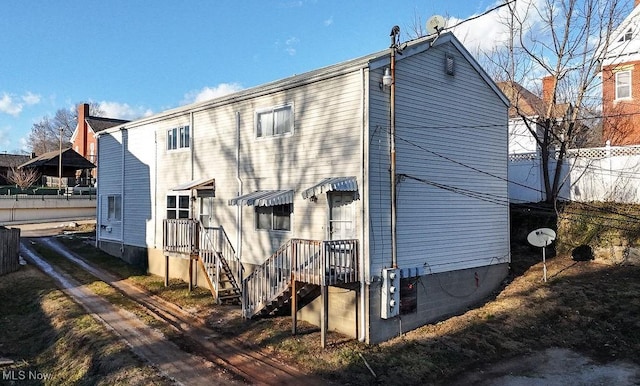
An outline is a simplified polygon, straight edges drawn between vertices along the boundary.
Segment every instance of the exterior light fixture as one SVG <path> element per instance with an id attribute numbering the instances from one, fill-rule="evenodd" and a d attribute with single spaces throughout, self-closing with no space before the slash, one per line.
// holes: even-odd
<path id="1" fill-rule="evenodd" d="M 382 78 L 382 85 L 386 87 L 390 87 L 392 85 L 393 81 L 393 79 L 391 75 L 390 70 L 389 68 L 385 68 L 384 76 Z"/>

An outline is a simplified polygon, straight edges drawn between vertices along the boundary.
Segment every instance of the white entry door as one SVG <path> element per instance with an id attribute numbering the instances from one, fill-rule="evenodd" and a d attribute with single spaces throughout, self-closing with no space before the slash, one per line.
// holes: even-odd
<path id="1" fill-rule="evenodd" d="M 354 192 L 328 192 L 329 210 L 329 239 L 333 240 L 356 239 L 355 224 L 355 217 Z"/>

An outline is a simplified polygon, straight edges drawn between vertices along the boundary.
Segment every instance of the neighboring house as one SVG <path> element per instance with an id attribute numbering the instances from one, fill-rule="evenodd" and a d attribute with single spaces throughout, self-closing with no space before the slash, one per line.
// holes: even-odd
<path id="1" fill-rule="evenodd" d="M 19 168 L 30 169 L 36 169 L 41 176 L 45 186 L 58 186 L 58 177 L 62 177 L 61 187 L 76 186 L 76 171 L 90 170 L 96 166 L 90 162 L 85 158 L 70 148 L 66 148 L 61 151 L 57 150 L 49 152 L 33 158 L 20 165 Z"/>
<path id="2" fill-rule="evenodd" d="M 273 312 L 293 304 L 294 316 L 373 344 L 463 310 L 487 297 L 507 275 L 510 259 L 507 184 L 508 100 L 452 33 L 444 33 L 436 39 L 423 38 L 409 43 L 395 64 L 394 98 L 382 79 L 391 66 L 389 50 L 203 102 L 170 110 L 96 133 L 99 146 L 97 243 L 101 248 L 128 261 L 143 263 L 154 274 L 185 277 L 192 272 L 192 258 L 206 271 L 206 282 L 219 301 L 241 297 L 245 317 Z M 396 261 L 391 261 L 394 250 L 391 208 L 390 104 L 395 98 L 396 157 Z"/>
<path id="3" fill-rule="evenodd" d="M 78 105 L 77 118 L 78 123 L 71 137 L 70 141 L 74 150 L 92 163 L 97 166 L 98 164 L 97 153 L 98 155 L 97 146 L 96 134 L 103 130 L 128 122 L 127 120 L 115 119 L 91 116 L 89 104 L 84 103 Z M 95 168 L 93 169 L 86 169 L 90 172 L 83 175 L 79 173 L 76 177 L 83 179 L 84 184 L 92 185 L 97 172 Z"/>
<path id="4" fill-rule="evenodd" d="M 5 185 L 12 185 L 12 183 L 7 180 L 7 176 L 12 168 L 16 168 L 20 165 L 28 161 L 31 157 L 28 155 L 4 154 L 0 154 L 0 186 Z"/>
<path id="5" fill-rule="evenodd" d="M 610 36 L 609 49 L 601 55 L 602 98 L 603 110 L 603 140 L 613 146 L 630 145 L 640 144 L 640 13 L 639 0 L 635 0 L 634 9 Z"/>

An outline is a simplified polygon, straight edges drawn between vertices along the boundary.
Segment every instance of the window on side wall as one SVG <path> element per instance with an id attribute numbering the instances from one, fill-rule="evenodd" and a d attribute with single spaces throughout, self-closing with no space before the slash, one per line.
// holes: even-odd
<path id="1" fill-rule="evenodd" d="M 170 129 L 167 132 L 167 150 L 173 150 L 189 148 L 190 146 L 190 126 L 183 126 Z"/>
<path id="2" fill-rule="evenodd" d="M 167 195 L 167 204 L 166 219 L 184 219 L 189 218 L 190 200 L 190 195 Z"/>
<path id="3" fill-rule="evenodd" d="M 107 198 L 107 221 L 121 221 L 122 205 L 121 195 L 109 195 Z"/>
<path id="4" fill-rule="evenodd" d="M 293 209 L 292 204 L 284 204 L 286 205 L 266 206 L 259 206 L 255 207 L 256 228 L 262 230 L 289 231 L 291 230 L 291 216 Z"/>
<path id="5" fill-rule="evenodd" d="M 616 99 L 631 99 L 631 71 L 620 71 L 615 74 L 615 87 Z"/>
<path id="6" fill-rule="evenodd" d="M 293 133 L 294 125 L 293 108 L 291 104 L 267 109 L 258 110 L 256 113 L 256 136 L 259 138 L 263 138 L 286 135 Z"/>

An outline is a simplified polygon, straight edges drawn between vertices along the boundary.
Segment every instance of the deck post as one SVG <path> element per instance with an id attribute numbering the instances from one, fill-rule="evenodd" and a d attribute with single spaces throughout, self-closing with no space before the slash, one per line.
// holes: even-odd
<path id="1" fill-rule="evenodd" d="M 189 292 L 192 292 L 193 288 L 193 263 L 194 259 L 190 255 L 189 262 L 189 266 L 188 270 L 189 278 L 189 283 L 188 288 Z"/>
<path id="2" fill-rule="evenodd" d="M 165 275 L 164 286 L 167 287 L 169 286 L 169 256 L 167 255 L 165 255 Z"/>
<path id="3" fill-rule="evenodd" d="M 291 301 L 292 331 L 292 335 L 297 335 L 297 317 L 298 303 L 297 288 L 297 284 L 295 279 L 295 275 L 291 272 Z"/>
<path id="4" fill-rule="evenodd" d="M 321 287 L 322 313 L 321 311 L 321 347 L 324 348 L 326 347 L 327 336 L 328 316 L 328 286 L 324 284 Z"/>

